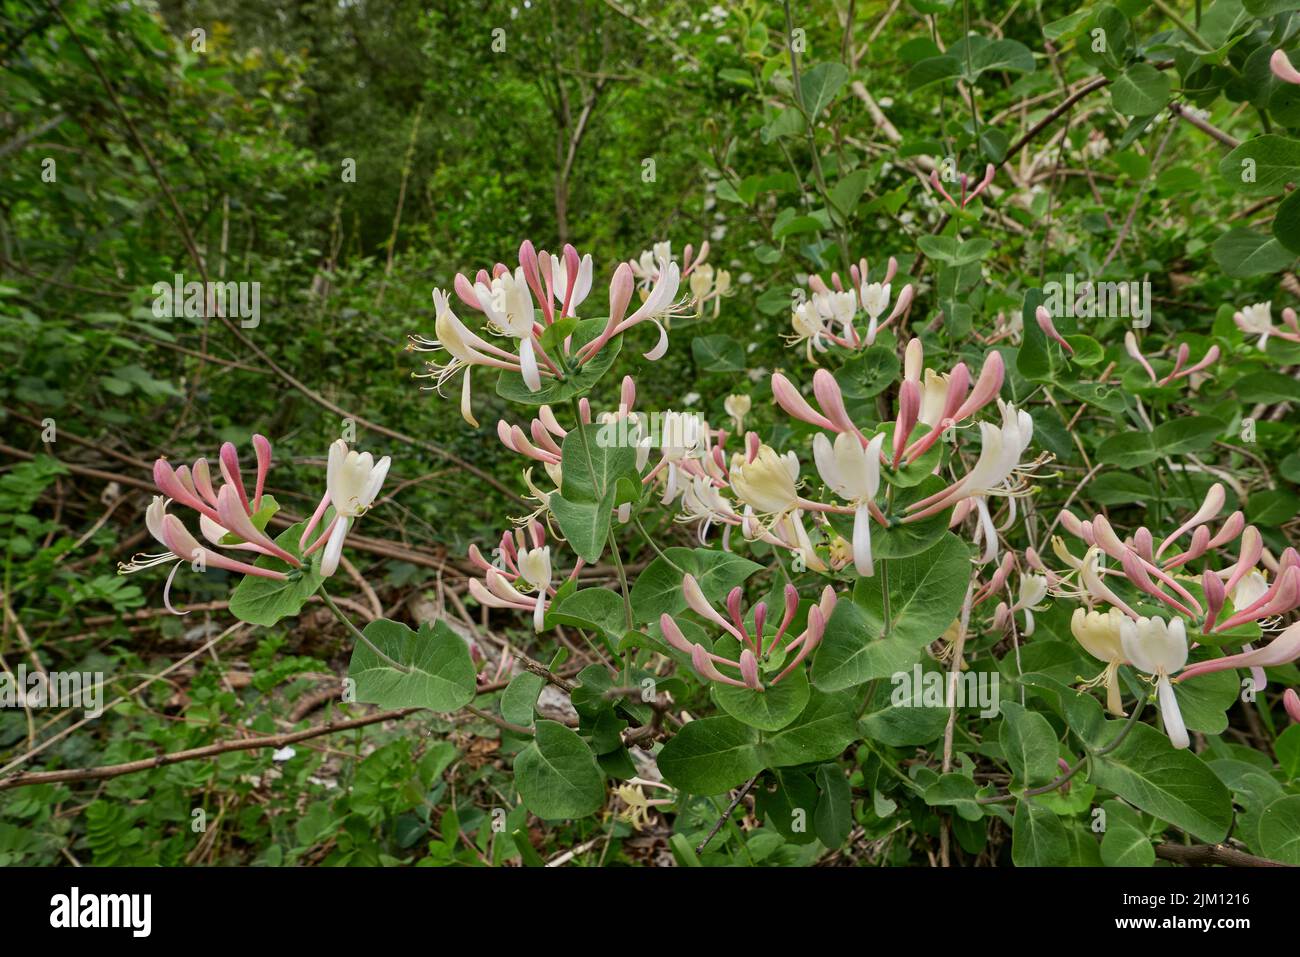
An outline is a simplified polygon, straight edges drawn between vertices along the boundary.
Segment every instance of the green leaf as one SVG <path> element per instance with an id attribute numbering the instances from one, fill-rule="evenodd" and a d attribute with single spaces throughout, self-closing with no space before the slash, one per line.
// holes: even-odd
<path id="1" fill-rule="evenodd" d="M 384 655 L 404 668 L 400 670 L 384 660 L 362 641 L 354 647 L 349 666 L 349 677 L 355 682 L 357 700 L 387 708 L 421 707 L 440 712 L 455 711 L 472 701 L 477 690 L 475 669 L 466 643 L 441 621 L 432 626 L 423 622 L 417 632 L 403 624 L 386 619 L 379 619 L 368 623 L 362 633 Z"/>
<path id="2" fill-rule="evenodd" d="M 816 774 L 816 782 L 821 793 L 814 813 L 814 829 L 818 838 L 826 848 L 839 848 L 849 835 L 852 823 L 851 808 L 852 792 L 847 778 L 838 765 L 830 764 L 819 767 Z"/>
<path id="3" fill-rule="evenodd" d="M 505 690 L 500 701 L 500 708 L 503 719 L 512 723 L 527 727 L 533 724 L 538 698 L 545 684 L 544 678 L 530 672 L 524 671 L 514 676 Z"/>
<path id="4" fill-rule="evenodd" d="M 613 488 L 619 477 L 639 478 L 636 467 L 636 450 L 629 435 L 616 424 L 604 425 L 589 424 L 572 430 L 566 435 L 561 447 L 562 482 L 561 493 L 572 502 L 593 502 Z"/>
<path id="5" fill-rule="evenodd" d="M 621 349 L 624 336 L 620 335 L 605 344 L 597 354 L 577 371 L 560 380 L 544 377 L 541 389 L 535 392 L 528 389 L 520 373 L 503 369 L 497 378 L 496 390 L 498 395 L 510 401 L 533 406 L 548 404 L 554 405 L 585 394 L 600 380 L 613 364 Z M 573 332 L 571 347 L 573 351 L 593 340 L 605 329 L 607 317 L 585 319 L 578 323 Z"/>
<path id="6" fill-rule="evenodd" d="M 814 690 L 806 707 L 796 720 L 780 731 L 763 734 L 760 753 L 763 766 L 775 768 L 828 760 L 837 757 L 856 737 L 855 707 L 857 703 L 852 691 L 828 695 Z"/>
<path id="7" fill-rule="evenodd" d="M 1149 867 L 1155 862 L 1155 851 L 1151 840 L 1142 825 L 1140 817 L 1128 806 L 1117 800 L 1109 800 L 1102 805 L 1106 815 L 1106 826 L 1101 843 L 1100 850 L 1102 861 L 1108 867 Z"/>
<path id="8" fill-rule="evenodd" d="M 930 806 L 952 806 L 963 819 L 973 821 L 980 820 L 984 815 L 983 809 L 976 801 L 978 787 L 972 779 L 962 774 L 953 772 L 945 774 L 927 788 L 924 794 L 924 799 Z"/>
<path id="9" fill-rule="evenodd" d="M 1110 790 L 1141 810 L 1184 830 L 1202 841 L 1217 843 L 1227 835 L 1233 816 L 1231 794 L 1201 759 L 1187 750 L 1175 749 L 1164 734 L 1145 724 L 1137 724 L 1115 752 L 1095 758 L 1090 780 L 1099 787 Z"/>
<path id="10" fill-rule="evenodd" d="M 730 553 L 703 548 L 693 549 L 673 547 L 665 550 L 665 556 L 657 558 L 641 572 L 630 593 L 635 621 L 656 623 L 662 614 L 676 615 L 687 607 L 681 588 L 683 573 L 693 573 L 709 601 L 718 602 L 734 587 L 742 583 L 763 566 Z"/>
<path id="11" fill-rule="evenodd" d="M 842 600 L 837 603 L 827 624 L 822 642 L 814 655 L 812 678 L 814 685 L 822 691 L 834 692 L 909 669 L 918 659 L 921 651 L 905 640 L 880 638 L 880 624 L 873 620 L 864 608 L 852 601 Z"/>
<path id="12" fill-rule="evenodd" d="M 1070 842 L 1065 827 L 1055 813 L 1029 799 L 1021 799 L 1017 804 L 1014 815 L 1012 833 L 1012 860 L 1016 867 L 1050 867 L 1065 866 L 1070 863 Z"/>
<path id="13" fill-rule="evenodd" d="M 952 533 L 946 533 L 938 543 L 923 553 L 907 558 L 888 560 L 886 572 L 879 568 L 873 578 L 860 578 L 854 590 L 854 600 L 865 608 L 873 623 L 874 633 L 909 644 L 919 649 L 941 636 L 960 611 L 970 573 L 970 561 L 967 546 Z M 886 631 L 882 585 L 888 579 L 890 628 Z"/>
<path id="14" fill-rule="evenodd" d="M 1273 235 L 1280 245 L 1293 254 L 1300 254 L 1300 192 L 1292 192 L 1282 201 L 1277 210 L 1272 229 Z"/>
<path id="15" fill-rule="evenodd" d="M 549 507 L 571 548 L 588 563 L 595 563 L 600 557 L 607 541 L 616 489 L 610 488 L 601 502 L 587 501 L 573 501 L 556 492 L 549 497 Z"/>
<path id="16" fill-rule="evenodd" d="M 572 594 L 560 602 L 557 608 L 552 608 L 547 615 L 547 623 L 565 624 L 601 631 L 613 637 L 621 637 L 625 630 L 625 612 L 621 595 L 618 591 L 602 588 L 586 588 Z"/>
<path id="17" fill-rule="evenodd" d="M 737 720 L 761 730 L 774 731 L 779 730 L 798 717 L 808 702 L 810 693 L 807 676 L 802 666 L 795 669 L 778 683 L 760 691 L 720 684 L 713 685 L 713 695 L 719 706 Z"/>
<path id="18" fill-rule="evenodd" d="M 1126 432 L 1112 435 L 1101 443 L 1097 455 L 1101 462 L 1123 468 L 1136 468 L 1166 456 L 1178 455 L 1207 448 L 1222 434 L 1225 426 L 1223 422 L 1210 416 L 1196 416 L 1172 419 L 1162 423 L 1152 432 Z"/>
<path id="19" fill-rule="evenodd" d="M 1232 150 L 1220 162 L 1219 171 L 1231 187 L 1247 195 L 1260 196 L 1275 195 L 1282 192 L 1288 183 L 1295 183 L 1300 177 L 1300 140 L 1274 134 L 1266 134 L 1247 141 Z"/>
<path id="20" fill-rule="evenodd" d="M 516 786 L 527 809 L 542 820 L 561 820 L 586 817 L 598 811 L 604 803 L 605 792 L 603 777 L 592 752 L 576 733 L 563 725 L 550 720 L 538 720 L 534 740 L 516 756 L 514 767 Z"/>
<path id="21" fill-rule="evenodd" d="M 801 76 L 800 92 L 803 105 L 809 116 L 815 120 L 822 110 L 832 102 L 839 90 L 849 78 L 849 70 L 839 62 L 818 63 Z"/>
<path id="22" fill-rule="evenodd" d="M 692 341 L 692 353 L 697 365 L 706 372 L 723 373 L 743 372 L 745 368 L 744 350 L 740 344 L 732 338 L 724 334 L 695 337 Z"/>
<path id="23" fill-rule="evenodd" d="M 1279 762 L 1281 769 L 1287 780 L 1295 780 L 1300 777 L 1300 724 L 1291 724 L 1277 738 L 1274 743 L 1274 750 Z"/>
<path id="24" fill-rule="evenodd" d="M 1289 795 L 1274 801 L 1265 808 L 1260 818 L 1259 829 L 1259 848 L 1264 856 L 1292 865 L 1300 865 L 1300 795 Z"/>
<path id="25" fill-rule="evenodd" d="M 915 64 L 907 73 L 907 84 L 909 91 L 919 90 L 932 84 L 960 76 L 962 71 L 961 64 L 954 55 L 945 54 L 924 59 Z"/>
<path id="26" fill-rule="evenodd" d="M 674 787 L 693 794 L 706 795 L 718 794 L 744 783 L 765 767 L 758 753 L 759 731 L 730 717 L 718 716 L 691 721 L 666 743 L 657 758 L 657 764 L 666 781 Z"/>
<path id="27" fill-rule="evenodd" d="M 974 35 L 970 35 L 950 47 L 950 51 L 963 66 L 963 72 L 968 80 L 973 80 L 988 71 L 1001 71 L 1027 73 L 1035 70 L 1035 64 L 1032 52 L 1022 43 L 1009 39 L 1001 39 L 990 41 L 986 38 Z M 965 48 L 968 44 L 971 50 L 969 67 L 964 63 Z"/>
<path id="28" fill-rule="evenodd" d="M 1246 228 L 1235 228 L 1221 236 L 1214 242 L 1213 253 L 1215 260 L 1230 278 L 1249 278 L 1255 276 L 1275 273 L 1289 266 L 1296 259 L 1275 238 L 1258 233 Z"/>
<path id="29" fill-rule="evenodd" d="M 291 576 L 285 580 L 278 580 L 246 574 L 232 592 L 229 611 L 243 622 L 271 627 L 284 617 L 297 615 L 302 607 L 317 590 L 322 580 L 318 572 L 319 561 L 306 562 L 303 568 L 296 570 L 278 558 L 263 556 L 256 561 L 256 567 L 276 570 Z M 274 540 L 279 546 L 297 557 L 302 558 L 298 542 L 306 525 L 304 521 L 287 529 Z"/>
<path id="30" fill-rule="evenodd" d="M 1000 732 L 1000 742 L 1016 781 L 1027 787 L 1035 787 L 1047 783 L 1056 777 L 1058 770 L 1057 759 L 1059 753 L 1056 736 L 1046 718 L 1014 702 L 1004 702 L 1001 707 L 1004 717 Z"/>
<path id="31" fill-rule="evenodd" d="M 1168 101 L 1170 94 L 1170 84 L 1166 75 L 1148 63 L 1139 62 L 1131 65 L 1113 82 L 1110 89 L 1113 106 L 1119 113 L 1130 116 L 1146 116 L 1158 112 Z"/>

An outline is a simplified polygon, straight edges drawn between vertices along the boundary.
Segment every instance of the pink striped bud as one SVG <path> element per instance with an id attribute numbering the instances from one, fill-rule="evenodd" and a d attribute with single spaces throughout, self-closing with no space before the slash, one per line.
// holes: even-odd
<path id="1" fill-rule="evenodd" d="M 1045 307 L 1040 305 L 1036 310 L 1035 316 L 1037 323 L 1046 336 L 1059 344 L 1064 350 L 1073 355 L 1074 349 L 1055 328 L 1051 314 Z"/>
<path id="2" fill-rule="evenodd" d="M 830 420 L 813 409 L 788 379 L 780 373 L 774 373 L 771 380 L 771 387 L 775 401 L 790 416 L 828 430 L 834 430 L 835 427 Z"/>

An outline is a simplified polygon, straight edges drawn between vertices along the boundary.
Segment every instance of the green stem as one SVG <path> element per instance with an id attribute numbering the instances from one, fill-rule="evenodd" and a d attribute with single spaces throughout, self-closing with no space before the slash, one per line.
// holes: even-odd
<path id="1" fill-rule="evenodd" d="M 371 642 L 352 622 L 342 611 L 328 594 L 322 581 L 317 590 L 326 605 L 334 615 L 353 635 L 360 642 L 372 651 L 381 661 L 404 674 L 411 674 L 411 669 L 388 656 Z"/>
<path id="2" fill-rule="evenodd" d="M 1189 37 L 1199 45 L 1202 50 L 1208 51 L 1215 49 L 1203 37 L 1163 0 L 1152 0 L 1152 5 L 1162 13 Z"/>
<path id="3" fill-rule="evenodd" d="M 607 538 L 620 584 L 624 606 L 626 626 L 629 631 L 635 627 L 626 573 L 611 524 L 607 534 Z M 592 483 L 597 503 L 603 501 L 606 489 L 597 484 L 597 478 L 588 438 L 582 420 L 580 406 L 576 397 L 571 397 L 570 401 L 572 408 Z"/>
<path id="4" fill-rule="evenodd" d="M 1065 784 L 1086 764 L 1093 758 L 1104 756 L 1118 748 L 1136 724 L 1146 704 L 1142 698 L 1135 703 L 1133 711 L 1124 726 L 1113 741 L 1097 750 L 1089 752 L 1062 774 L 1047 784 L 1024 791 L 1022 795 L 1012 793 L 976 798 L 976 803 L 981 805 L 999 803 L 1022 797 L 1030 797 L 1045 794 L 1058 789 Z"/>

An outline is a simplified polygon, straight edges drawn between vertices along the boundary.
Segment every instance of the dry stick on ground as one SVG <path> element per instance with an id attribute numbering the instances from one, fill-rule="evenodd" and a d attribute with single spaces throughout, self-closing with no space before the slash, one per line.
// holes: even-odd
<path id="1" fill-rule="evenodd" d="M 225 316 L 218 316 L 219 320 L 246 348 L 252 352 L 273 372 L 310 400 L 343 419 L 350 419 L 359 425 L 407 445 L 422 449 L 448 461 L 492 486 L 513 502 L 523 504 L 524 499 L 492 475 L 463 460 L 432 442 L 416 438 L 386 427 L 347 410 L 319 394 L 282 367 L 246 335 L 240 327 Z M 117 95 L 115 89 L 96 58 L 87 48 L 60 9 L 52 7 L 63 22 L 70 35 L 91 64 L 115 109 L 141 153 L 172 208 L 182 235 L 182 239 L 206 286 L 208 279 L 206 267 L 182 209 L 166 178 Z"/>
<path id="2" fill-rule="evenodd" d="M 129 699 L 153 683 L 164 678 L 196 658 L 206 653 L 226 638 L 246 627 L 245 623 L 237 622 L 194 651 L 186 655 L 158 673 L 151 676 L 122 695 L 103 706 L 101 714 Z M 0 775 L 23 764 L 80 728 L 97 718 L 101 715 L 88 715 L 68 727 L 0 767 Z M 66 711 L 51 721 L 49 726 L 71 713 Z"/>
<path id="3" fill-rule="evenodd" d="M 36 784 L 96 780 L 102 780 L 163 767 L 186 761 L 215 757 L 225 753 L 266 748 L 279 748 L 308 739 L 353 729 L 388 720 L 400 719 L 422 708 L 404 708 L 385 711 L 358 718 L 326 722 L 309 729 L 276 735 L 229 741 L 176 752 L 160 754 L 152 758 L 99 767 L 37 772 L 23 772 L 0 779 L 0 791 Z"/>

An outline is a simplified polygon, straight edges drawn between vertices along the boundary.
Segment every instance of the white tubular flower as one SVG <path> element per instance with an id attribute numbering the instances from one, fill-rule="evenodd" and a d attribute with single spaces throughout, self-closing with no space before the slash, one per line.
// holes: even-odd
<path id="1" fill-rule="evenodd" d="M 752 400 L 750 396 L 743 394 L 731 394 L 724 401 L 724 410 L 732 419 L 737 433 L 743 435 L 744 431 L 744 419 L 751 410 L 752 406 Z"/>
<path id="2" fill-rule="evenodd" d="M 490 287 L 480 282 L 474 286 L 474 290 L 491 326 L 503 334 L 523 341 L 532 337 L 534 318 L 533 302 L 522 267 L 517 267 L 514 273 L 503 272 L 491 281 Z"/>
<path id="3" fill-rule="evenodd" d="M 828 351 L 824 340 L 828 333 L 824 320 L 818 313 L 816 307 L 810 302 L 802 302 L 793 310 L 791 319 L 793 334 L 784 337 L 790 347 L 795 347 L 804 342 L 808 362 L 813 362 L 813 350 L 820 352 Z"/>
<path id="4" fill-rule="evenodd" d="M 761 515 L 783 516 L 795 508 L 797 500 L 796 484 L 799 472 L 799 463 L 793 452 L 780 455 L 768 445 L 762 445 L 753 461 L 746 463 L 740 462 L 733 464 L 731 471 L 731 485 L 739 499 Z"/>
<path id="5" fill-rule="evenodd" d="M 868 345 L 874 344 L 877 332 L 879 316 L 888 308 L 891 292 L 890 283 L 863 283 L 860 290 L 860 297 L 863 310 L 868 314 L 869 322 L 865 339 Z"/>
<path id="6" fill-rule="evenodd" d="M 517 563 L 521 577 L 538 593 L 534 607 L 533 623 L 535 631 L 540 632 L 543 627 L 547 596 L 552 582 L 552 571 L 550 546 L 541 546 L 530 549 L 519 549 Z"/>
<path id="7" fill-rule="evenodd" d="M 1126 618 L 1120 622 L 1121 642 L 1126 656 L 1133 665 L 1156 679 L 1158 699 L 1166 732 L 1175 748 L 1188 748 L 1190 739 L 1169 678 L 1185 666 L 1189 654 L 1184 624 L 1181 618 L 1173 617 L 1167 624 L 1161 617 L 1139 618 L 1135 622 Z"/>
<path id="8" fill-rule="evenodd" d="M 982 439 L 980 454 L 974 467 L 963 477 L 945 489 L 908 507 L 908 522 L 919 520 L 967 499 L 972 499 L 977 510 L 980 524 L 978 534 L 984 539 L 985 549 L 980 561 L 989 562 L 997 557 L 998 540 L 987 503 L 988 496 L 1006 496 L 1011 504 L 1010 521 L 1015 518 L 1015 497 L 1026 494 L 1027 484 L 1021 458 L 1033 437 L 1033 420 L 1029 413 L 999 399 L 999 406 L 1003 414 L 1002 426 L 984 422 L 979 423 Z"/>
<path id="9" fill-rule="evenodd" d="M 1122 623 L 1128 620 L 1118 609 L 1110 608 L 1105 613 L 1077 608 L 1074 612 L 1071 621 L 1071 631 L 1078 642 L 1088 653 L 1107 666 L 1100 676 L 1083 685 L 1090 688 L 1104 683 L 1107 689 L 1107 708 L 1113 714 L 1124 717 L 1118 674 L 1119 667 L 1128 662 L 1122 645 L 1121 630 Z"/>
<path id="10" fill-rule="evenodd" d="M 340 439 L 330 445 L 327 468 L 327 492 L 336 514 L 331 532 L 322 554 L 321 575 L 329 578 L 336 570 L 340 559 L 344 541 L 351 525 L 370 508 L 378 494 L 389 470 L 391 459 L 386 455 L 376 463 L 371 454 L 349 451 L 346 442 Z"/>
<path id="11" fill-rule="evenodd" d="M 1265 575 L 1256 569 L 1252 569 L 1239 580 L 1228 594 L 1232 601 L 1234 609 L 1239 611 L 1248 608 L 1261 598 L 1268 592 L 1270 586 Z"/>
<path id="12" fill-rule="evenodd" d="M 731 502 L 723 495 L 709 476 L 692 476 L 683 490 L 681 500 L 682 512 L 675 521 L 686 523 L 699 522 L 699 540 L 704 543 L 711 525 L 716 522 L 731 525 L 739 524 L 741 519 Z"/>
<path id="13" fill-rule="evenodd" d="M 1011 612 L 1022 611 L 1025 616 L 1025 627 L 1023 633 L 1023 637 L 1032 637 L 1035 630 L 1035 621 L 1033 612 L 1046 596 L 1048 589 L 1048 584 L 1046 576 L 1034 574 L 1025 574 L 1020 576 L 1017 601 L 1011 606 Z"/>
<path id="14" fill-rule="evenodd" d="M 1274 327 L 1271 317 L 1271 302 L 1260 302 L 1248 306 L 1236 312 L 1233 317 L 1235 323 L 1244 334 L 1252 336 L 1259 335 L 1257 346 L 1260 350 L 1265 350 L 1268 337 L 1274 333 Z"/>
<path id="15" fill-rule="evenodd" d="M 924 380 L 920 383 L 921 399 L 918 421 L 930 429 L 938 427 L 947 403 L 950 375 L 946 373 L 939 373 L 932 369 L 925 369 Z"/>
<path id="16" fill-rule="evenodd" d="M 855 567 L 859 575 L 870 577 L 874 574 L 870 536 L 870 507 L 879 489 L 881 453 L 884 433 L 874 436 L 864 449 L 855 434 L 845 432 L 837 435 L 833 445 L 823 433 L 817 433 L 813 443 L 815 463 L 822 478 L 835 493 L 854 507 L 853 555 Z"/>

